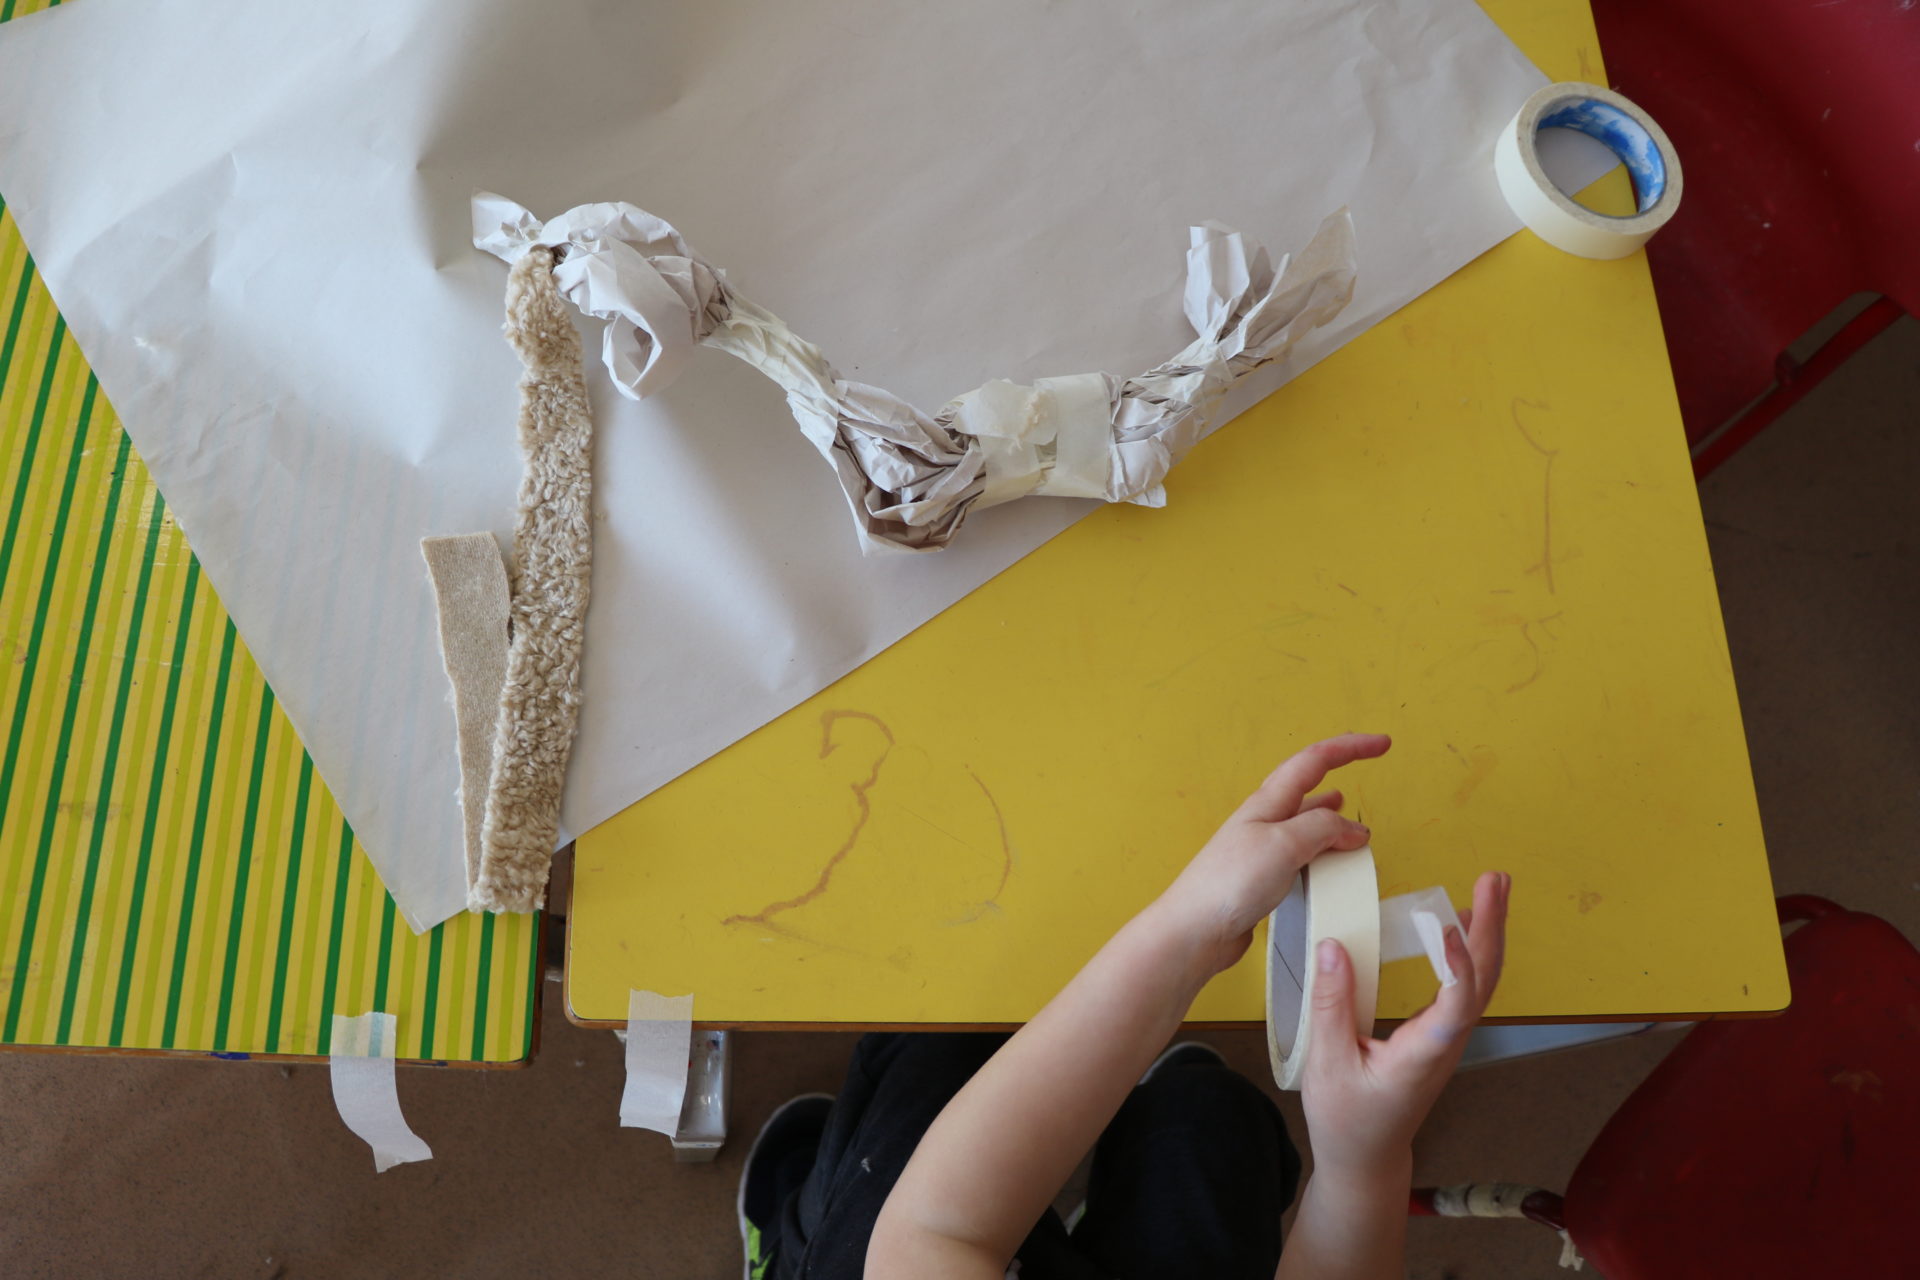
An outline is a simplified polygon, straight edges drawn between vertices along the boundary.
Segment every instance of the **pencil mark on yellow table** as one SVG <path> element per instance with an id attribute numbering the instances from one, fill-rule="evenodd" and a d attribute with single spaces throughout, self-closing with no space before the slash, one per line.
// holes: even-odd
<path id="1" fill-rule="evenodd" d="M 1557 639 L 1546 625 L 1562 616 L 1564 611 L 1560 611 L 1531 620 L 1515 618 L 1510 620 L 1517 625 L 1532 654 L 1534 666 L 1532 671 L 1523 679 L 1509 686 L 1506 691 L 1510 695 L 1534 684 L 1545 671 L 1545 658 L 1532 629 L 1537 626 L 1549 640 Z"/>
<path id="2" fill-rule="evenodd" d="M 1461 755 L 1462 762 L 1468 769 L 1467 774 L 1457 787 L 1453 799 L 1456 806 L 1464 806 L 1479 787 L 1494 770 L 1500 761 L 1497 754 L 1489 748 L 1481 746 L 1473 749 L 1471 759 Z M 1462 754 L 1449 743 L 1449 747 L 1458 757 Z"/>
<path id="3" fill-rule="evenodd" d="M 973 923 L 989 913 L 997 913 L 1001 910 L 998 900 L 1009 880 L 1014 866 L 1014 852 L 1004 814 L 997 800 L 982 779 L 969 767 L 967 772 L 991 807 L 996 824 L 1001 851 L 1001 867 L 998 881 L 991 893 L 968 913 L 948 923 L 955 925 Z"/>
<path id="4" fill-rule="evenodd" d="M 1542 498 L 1542 558 L 1537 564 L 1528 567 L 1527 572 L 1541 571 L 1549 594 L 1555 594 L 1552 541 L 1552 476 L 1554 464 L 1561 450 L 1544 448 L 1528 430 L 1521 417 L 1520 408 L 1523 404 L 1533 409 L 1546 410 L 1549 406 L 1545 403 L 1517 397 L 1512 400 L 1510 408 L 1513 423 L 1527 445 L 1544 458 Z"/>
<path id="5" fill-rule="evenodd" d="M 1515 693 L 1532 685 L 1544 671 L 1544 661 L 1537 643 L 1532 636 L 1530 623 L 1523 621 L 1519 623 L 1521 634 L 1532 652 L 1534 663 L 1533 671 L 1523 679 L 1509 686 L 1505 691 L 1509 694 Z"/>
<path id="6" fill-rule="evenodd" d="M 840 746 L 834 735 L 835 726 L 843 720 L 862 720 L 877 728 L 885 740 L 885 745 L 875 758 L 865 778 L 848 783 L 856 805 L 856 817 L 846 837 L 821 868 L 814 883 L 800 894 L 768 904 L 755 913 L 730 915 L 721 921 L 722 925 L 752 924 L 787 932 L 772 923 L 773 917 L 812 902 L 827 890 L 837 868 L 855 847 L 872 814 L 869 792 L 877 784 L 882 768 L 895 745 L 895 738 L 889 727 L 878 716 L 858 710 L 828 709 L 821 715 L 821 745 L 818 758 L 825 759 Z"/>

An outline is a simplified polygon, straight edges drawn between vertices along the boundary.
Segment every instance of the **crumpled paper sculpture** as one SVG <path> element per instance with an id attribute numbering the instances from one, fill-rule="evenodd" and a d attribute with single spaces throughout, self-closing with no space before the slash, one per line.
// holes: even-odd
<path id="1" fill-rule="evenodd" d="M 502 196 L 482 192 L 473 201 L 474 244 L 512 264 L 536 246 L 552 249 L 559 292 L 583 313 L 606 319 L 601 358 L 619 391 L 637 400 L 669 384 L 696 343 L 731 353 L 782 387 L 800 428 L 836 471 L 866 550 L 936 551 L 949 544 L 970 512 L 1034 493 L 1163 506 L 1166 472 L 1205 434 L 1208 414 L 1238 378 L 1285 353 L 1302 335 L 1334 317 L 1352 297 L 1355 275 L 1352 222 L 1344 208 L 1325 218 L 1303 251 L 1273 267 L 1263 250 L 1230 228 L 1211 223 L 1190 229 L 1184 310 L 1197 335 L 1192 343 L 1157 367 L 1129 378 L 1097 372 L 1042 379 L 1030 387 L 995 379 L 929 414 L 880 388 L 842 378 L 818 349 L 740 293 L 666 221 L 624 203 L 588 203 L 545 222 Z"/>

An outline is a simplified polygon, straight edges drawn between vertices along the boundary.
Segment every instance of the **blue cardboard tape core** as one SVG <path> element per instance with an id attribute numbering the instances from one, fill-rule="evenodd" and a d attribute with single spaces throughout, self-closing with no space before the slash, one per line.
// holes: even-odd
<path id="1" fill-rule="evenodd" d="M 1567 128 L 1594 138 L 1610 149 L 1627 168 L 1636 196 L 1637 212 L 1644 213 L 1655 205 L 1667 188 L 1667 165 L 1651 135 L 1631 116 L 1610 104 L 1590 99 L 1576 99 L 1559 104 L 1539 118 L 1538 129 Z"/>

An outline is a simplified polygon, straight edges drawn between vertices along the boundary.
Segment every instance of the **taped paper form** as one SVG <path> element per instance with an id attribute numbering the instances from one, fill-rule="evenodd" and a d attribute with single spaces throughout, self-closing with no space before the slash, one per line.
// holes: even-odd
<path id="1" fill-rule="evenodd" d="M 676 1135 L 685 1100 L 691 1053 L 692 994 L 671 998 L 638 989 L 630 991 L 629 1019 L 625 1039 L 626 1079 L 620 1105 L 621 1126 L 651 1129 L 672 1138 Z"/>
<path id="2" fill-rule="evenodd" d="M 333 1016 L 329 1062 L 332 1092 L 341 1120 L 372 1149 L 377 1173 L 399 1164 L 430 1160 L 433 1154 L 427 1144 L 411 1130 L 402 1114 L 397 1095 L 394 1049 L 397 1038 L 395 1014 L 371 1011 L 358 1017 Z"/>
<path id="3" fill-rule="evenodd" d="M 1471 0 L 1364 6 L 1344 0 L 983 1 L 928 7 L 869 0 L 745 0 L 738 4 L 368 0 L 302 6 L 229 0 L 88 0 L 0 26 L 0 190 L 62 312 L 293 725 L 411 926 L 426 929 L 468 902 L 455 725 L 446 710 L 435 611 L 416 548 L 421 537 L 481 529 L 508 543 L 521 464 L 513 442 L 516 368 L 500 346 L 500 266 L 471 247 L 471 195 L 500 190 L 544 215 L 610 197 L 667 217 L 760 302 L 860 378 L 927 407 L 995 378 L 1029 388 L 1063 373 L 1148 370 L 1193 336 L 1182 314 L 1183 227 L 1215 217 L 1277 248 L 1304 246 L 1327 211 L 1349 206 L 1364 260 L 1351 303 L 1287 354 L 1240 380 L 1210 417 L 1221 424 L 1518 229 L 1493 177 L 1492 139 L 1545 79 Z M 639 402 L 594 370 L 594 602 L 581 658 L 581 718 L 558 837 L 593 826 L 832 682 L 1091 511 L 1084 500 L 1040 497 L 974 512 L 962 537 L 938 556 L 863 557 L 836 475 L 790 421 L 780 390 L 742 362 L 692 347 L 684 378 Z"/>
<path id="4" fill-rule="evenodd" d="M 1306 334 L 1330 321 L 1351 299 L 1356 275 L 1352 220 L 1344 209 L 1325 218 L 1300 253 L 1270 264 L 1266 251 L 1233 230 L 1215 223 L 1190 228 L 1184 310 L 1196 337 L 1171 357 L 1131 378 L 1101 372 L 1040 379 L 1030 387 L 995 378 L 929 414 L 883 388 L 848 380 L 773 313 L 750 301 L 667 222 L 623 202 L 582 205 L 545 223 L 505 197 L 481 192 L 473 200 L 474 244 L 519 269 L 531 251 L 559 254 L 551 279 L 582 314 L 604 319 L 602 361 L 617 390 L 636 400 L 665 388 L 696 344 L 728 352 L 780 386 L 800 429 L 836 472 L 865 550 L 938 551 L 956 535 L 968 514 L 1031 494 L 1162 506 L 1166 472 L 1205 434 L 1212 411 L 1238 380 L 1287 354 Z"/>

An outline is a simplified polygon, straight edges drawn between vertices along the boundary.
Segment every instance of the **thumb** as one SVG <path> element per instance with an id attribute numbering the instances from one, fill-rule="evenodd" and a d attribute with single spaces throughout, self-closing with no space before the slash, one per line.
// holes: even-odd
<path id="1" fill-rule="evenodd" d="M 1330 1071 L 1344 1073 L 1356 1067 L 1359 1059 L 1358 1033 L 1354 1009 L 1354 974 L 1350 958 L 1342 943 L 1324 938 L 1317 946 L 1314 958 L 1315 970 L 1310 1018 L 1309 1070 L 1315 1073 Z"/>

